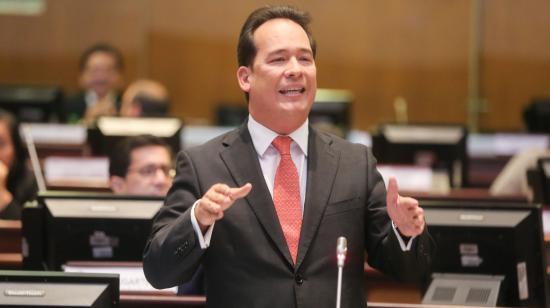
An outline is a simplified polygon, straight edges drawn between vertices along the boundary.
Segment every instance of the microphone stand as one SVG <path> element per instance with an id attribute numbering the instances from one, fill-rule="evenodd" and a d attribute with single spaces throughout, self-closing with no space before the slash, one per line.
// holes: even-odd
<path id="1" fill-rule="evenodd" d="M 347 241 L 345 237 L 339 237 L 337 241 L 337 262 L 338 270 L 337 289 L 336 308 L 340 308 L 341 302 L 341 295 L 342 281 L 343 269 L 345 261 L 347 250 Z"/>
<path id="2" fill-rule="evenodd" d="M 337 287 L 337 291 L 336 308 L 340 308 L 341 298 L 341 291 L 342 277 L 343 267 L 339 266 L 338 267 L 338 274 Z"/>

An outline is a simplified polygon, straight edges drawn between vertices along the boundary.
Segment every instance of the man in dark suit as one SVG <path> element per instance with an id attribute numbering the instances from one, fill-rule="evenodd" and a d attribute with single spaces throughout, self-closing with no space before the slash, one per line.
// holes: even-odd
<path id="1" fill-rule="evenodd" d="M 248 100 L 249 118 L 241 127 L 195 148 L 178 153 L 177 172 L 164 206 L 155 218 L 151 236 L 144 253 L 144 273 L 153 286 L 161 288 L 176 285 L 190 278 L 201 263 L 205 267 L 208 307 L 331 307 L 335 306 L 337 280 L 336 247 L 337 237 L 347 237 L 348 253 L 343 275 L 342 307 L 366 307 L 363 288 L 365 250 L 370 265 L 402 280 L 418 280 L 425 275 L 430 264 L 433 245 L 425 227 L 423 212 L 415 199 L 398 196 L 396 180 L 390 180 L 388 194 L 369 149 L 317 131 L 309 126 L 307 119 L 316 91 L 315 43 L 308 28 L 309 18 L 305 13 L 289 7 L 278 6 L 261 8 L 250 15 L 241 31 L 238 47 L 238 81 Z"/>

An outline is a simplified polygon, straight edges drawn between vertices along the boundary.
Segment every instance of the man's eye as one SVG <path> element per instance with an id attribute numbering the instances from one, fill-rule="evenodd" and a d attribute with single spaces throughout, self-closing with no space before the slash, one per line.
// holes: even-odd
<path id="1" fill-rule="evenodd" d="M 275 63 L 279 62 L 283 62 L 285 59 L 282 57 L 277 57 L 279 58 L 274 58 L 269 62 Z"/>

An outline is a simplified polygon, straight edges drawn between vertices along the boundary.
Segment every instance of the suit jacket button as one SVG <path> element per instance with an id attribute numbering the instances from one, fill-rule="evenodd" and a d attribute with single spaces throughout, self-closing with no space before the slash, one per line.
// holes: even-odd
<path id="1" fill-rule="evenodd" d="M 304 281 L 303 277 L 301 276 L 303 275 L 297 274 L 296 274 L 295 279 L 295 281 L 298 285 L 302 285 Z"/>

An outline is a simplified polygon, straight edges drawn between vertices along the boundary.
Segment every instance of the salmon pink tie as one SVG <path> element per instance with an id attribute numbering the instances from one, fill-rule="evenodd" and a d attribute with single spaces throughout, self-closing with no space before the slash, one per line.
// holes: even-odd
<path id="1" fill-rule="evenodd" d="M 273 199 L 277 215 L 280 223 L 289 249 L 294 263 L 296 263 L 296 259 L 300 235 L 302 220 L 302 212 L 300 202 L 300 194 L 299 179 L 297 169 L 292 160 L 290 152 L 290 146 L 292 139 L 287 136 L 278 136 L 272 141 L 273 146 L 277 149 L 280 154 L 280 161 L 276 171 L 273 195 Z"/>

